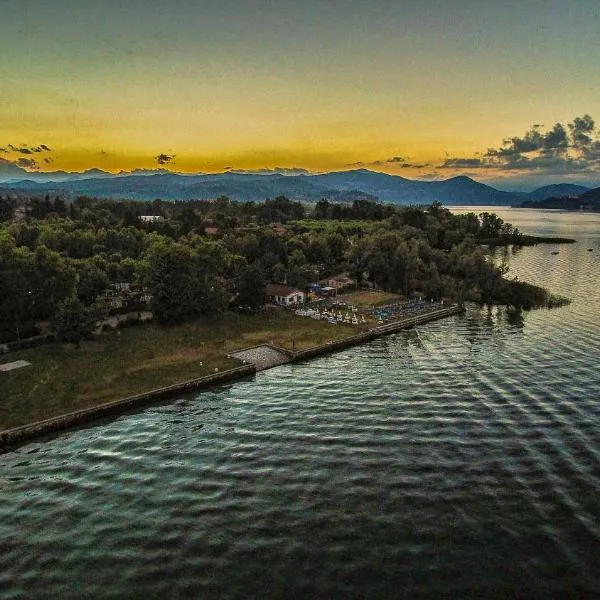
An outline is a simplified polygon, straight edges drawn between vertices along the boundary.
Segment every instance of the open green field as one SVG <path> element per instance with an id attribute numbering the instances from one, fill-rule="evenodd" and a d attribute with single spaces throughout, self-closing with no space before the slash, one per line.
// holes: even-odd
<path id="1" fill-rule="evenodd" d="M 358 329 L 351 325 L 336 325 L 299 316 L 287 311 L 272 309 L 258 315 L 225 314 L 216 320 L 202 320 L 171 327 L 148 324 L 108 333 L 96 340 L 83 343 L 79 349 L 67 344 L 53 344 L 0 356 L 1 363 L 25 359 L 33 365 L 0 374 L 0 430 L 19 426 L 214 373 L 215 369 L 223 370 L 239 366 L 239 362 L 226 356 L 231 351 L 266 343 L 289 349 L 299 350 L 341 339 L 357 333 Z"/>
<path id="2" fill-rule="evenodd" d="M 398 294 L 380 291 L 378 290 L 365 290 L 337 296 L 337 301 L 342 301 L 354 306 L 370 308 L 373 306 L 381 306 L 396 303 L 403 301 L 404 297 Z"/>

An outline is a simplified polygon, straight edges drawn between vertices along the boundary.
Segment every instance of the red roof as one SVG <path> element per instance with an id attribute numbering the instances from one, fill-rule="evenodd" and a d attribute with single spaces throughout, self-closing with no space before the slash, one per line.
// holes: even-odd
<path id="1" fill-rule="evenodd" d="M 286 297 L 292 294 L 305 293 L 294 287 L 289 286 L 281 284 L 275 284 L 271 283 L 266 285 L 266 294 L 269 296 L 273 296 Z"/>

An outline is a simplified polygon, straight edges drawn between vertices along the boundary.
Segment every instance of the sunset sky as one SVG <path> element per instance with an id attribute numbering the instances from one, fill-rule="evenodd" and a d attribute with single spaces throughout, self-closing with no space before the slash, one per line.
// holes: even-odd
<path id="1" fill-rule="evenodd" d="M 446 177 L 460 171 L 480 180 L 518 182 L 540 177 L 599 182 L 600 148 L 597 130 L 584 127 L 587 142 L 557 150 L 538 144 L 533 154 L 520 154 L 527 161 L 505 161 L 507 154 L 489 154 L 488 149 L 501 149 L 506 138 L 524 138 L 535 123 L 544 135 L 559 121 L 569 133 L 568 124 L 585 115 L 600 120 L 600 3 L 596 0 L 419 0 L 174 0 L 169 2 L 149 0 L 0 0 L 0 32 L 3 48 L 0 60 L 0 159 L 40 170 L 81 170 L 94 167 L 112 171 L 159 167 L 157 157 L 163 153 L 163 166 L 180 172 L 283 167 L 301 167 L 315 171 L 364 167 L 410 177 Z"/>

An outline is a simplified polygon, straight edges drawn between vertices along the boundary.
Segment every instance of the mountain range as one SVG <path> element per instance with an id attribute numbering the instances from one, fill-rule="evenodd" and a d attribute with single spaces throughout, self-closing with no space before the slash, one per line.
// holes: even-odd
<path id="1" fill-rule="evenodd" d="M 568 184 L 545 186 L 531 192 L 506 192 L 478 182 L 466 176 L 457 176 L 444 180 L 430 181 L 414 180 L 364 169 L 318 174 L 299 174 L 291 169 L 286 175 L 280 171 L 240 172 L 181 174 L 162 169 L 152 170 L 138 170 L 113 174 L 97 169 L 72 173 L 61 171 L 47 173 L 27 171 L 7 161 L 0 159 L 0 191 L 34 195 L 47 194 L 75 197 L 80 195 L 140 200 L 152 200 L 158 198 L 165 200 L 211 199 L 223 195 L 238 201 L 260 201 L 282 195 L 298 201 L 315 202 L 323 198 L 333 201 L 351 201 L 359 199 L 369 199 L 396 204 L 428 204 L 437 200 L 445 205 L 498 205 L 507 206 L 559 196 L 577 196 L 587 191 L 587 187 Z"/>

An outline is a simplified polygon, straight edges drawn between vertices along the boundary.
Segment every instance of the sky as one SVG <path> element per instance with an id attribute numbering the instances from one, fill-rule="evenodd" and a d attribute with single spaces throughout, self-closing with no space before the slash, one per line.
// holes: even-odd
<path id="1" fill-rule="evenodd" d="M 98 168 L 113 171 L 160 167 L 182 172 L 217 172 L 229 169 L 292 168 L 325 171 L 363 167 L 413 178 L 443 178 L 459 173 L 512 188 L 540 181 L 600 182 L 600 141 L 594 118 L 600 119 L 600 60 L 600 3 L 596 0 L 408 0 L 104 0 L 100 3 L 77 0 L 0 0 L 0 160 L 43 171 Z M 563 125 L 567 140 L 551 135 L 557 122 Z"/>

